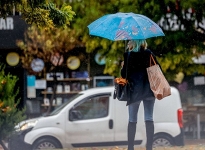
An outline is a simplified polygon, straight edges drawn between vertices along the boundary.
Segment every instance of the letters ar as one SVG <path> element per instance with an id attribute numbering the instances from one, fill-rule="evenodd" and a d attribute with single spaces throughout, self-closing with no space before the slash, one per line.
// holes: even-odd
<path id="1" fill-rule="evenodd" d="M 3 19 L 5 18 L 0 18 L 0 30 L 13 30 L 14 29 L 14 25 L 13 18 L 11 17 L 6 17 L 8 18 Z"/>

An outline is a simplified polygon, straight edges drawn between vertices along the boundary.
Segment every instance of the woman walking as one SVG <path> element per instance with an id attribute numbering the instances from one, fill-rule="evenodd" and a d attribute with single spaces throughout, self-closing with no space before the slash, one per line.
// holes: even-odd
<path id="1" fill-rule="evenodd" d="M 128 50 L 129 51 L 124 54 L 124 61 L 122 64 L 121 75 L 123 78 L 127 78 L 128 82 L 132 84 L 132 89 L 130 99 L 131 100 L 127 103 L 128 107 L 129 114 L 128 131 L 127 130 L 128 138 L 128 150 L 134 150 L 134 142 L 136 131 L 137 118 L 139 106 L 142 101 L 144 105 L 144 116 L 146 131 L 147 142 L 146 145 L 146 150 L 152 150 L 153 137 L 154 133 L 153 115 L 153 111 L 155 100 L 155 98 L 153 92 L 151 91 L 148 79 L 146 68 L 150 66 L 150 55 L 153 55 L 154 59 L 158 63 L 155 56 L 153 54 L 148 48 L 147 50 L 147 45 L 146 40 L 132 40 L 128 42 L 128 47 L 127 45 Z"/>

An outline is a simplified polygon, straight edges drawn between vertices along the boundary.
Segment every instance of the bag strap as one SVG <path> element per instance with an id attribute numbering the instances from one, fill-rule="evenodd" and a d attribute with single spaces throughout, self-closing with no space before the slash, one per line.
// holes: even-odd
<path id="1" fill-rule="evenodd" d="M 156 64 L 156 63 L 151 53 L 150 58 L 150 66 L 152 66 L 152 60 L 154 63 L 155 66 Z"/>

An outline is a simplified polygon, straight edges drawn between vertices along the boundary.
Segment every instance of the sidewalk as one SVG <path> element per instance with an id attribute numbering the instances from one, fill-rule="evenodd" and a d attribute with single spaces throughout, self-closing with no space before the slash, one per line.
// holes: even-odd
<path id="1" fill-rule="evenodd" d="M 205 139 L 185 139 L 185 144 L 186 146 L 191 145 L 197 145 L 195 146 L 200 145 L 201 145 L 205 146 L 205 141 Z M 0 150 L 4 150 L 3 149 L 0 145 Z M 205 147 L 204 148 L 204 149 L 199 148 L 201 149 L 199 150 L 205 150 Z M 82 148 L 79 150 L 84 150 Z M 84 149 L 88 149 L 90 148 L 86 148 Z M 94 149 L 97 150 L 97 148 Z M 116 147 L 115 149 L 117 149 Z M 105 148 L 104 150 L 106 150 Z M 167 148 L 166 150 L 168 150 Z"/>
<path id="2" fill-rule="evenodd" d="M 185 145 L 201 145 L 199 144 L 204 145 L 205 145 L 205 139 L 185 139 Z"/>

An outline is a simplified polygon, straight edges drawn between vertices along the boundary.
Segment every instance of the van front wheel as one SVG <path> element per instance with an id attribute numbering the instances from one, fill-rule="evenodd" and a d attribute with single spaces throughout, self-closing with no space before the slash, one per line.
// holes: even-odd
<path id="1" fill-rule="evenodd" d="M 59 144 L 59 142 L 52 138 L 42 138 L 38 140 L 33 144 L 32 150 L 36 150 L 47 149 L 58 149 L 63 147 Z"/>
<path id="2" fill-rule="evenodd" d="M 171 136 L 164 134 L 158 134 L 154 136 L 153 143 L 153 147 L 169 147 L 173 145 L 173 141 L 171 137 Z"/>

